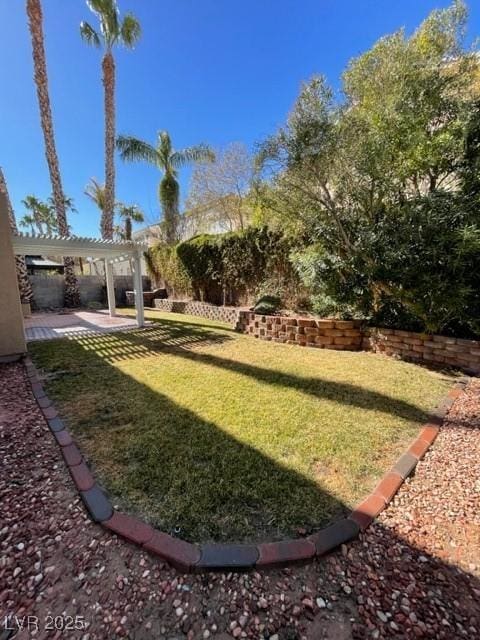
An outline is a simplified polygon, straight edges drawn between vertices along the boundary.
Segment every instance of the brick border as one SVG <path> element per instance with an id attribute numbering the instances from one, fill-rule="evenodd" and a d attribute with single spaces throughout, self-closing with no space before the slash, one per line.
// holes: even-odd
<path id="1" fill-rule="evenodd" d="M 232 571 L 245 571 L 253 568 L 262 569 L 276 568 L 296 563 L 306 562 L 329 553 L 342 544 L 357 538 L 390 503 L 405 480 L 409 476 L 436 438 L 443 420 L 458 397 L 462 396 L 469 379 L 465 377 L 456 383 L 432 414 L 428 423 L 422 426 L 417 437 L 380 481 L 376 487 L 349 515 L 307 537 L 277 542 L 253 544 L 192 544 L 155 529 L 138 518 L 116 511 L 103 491 L 96 482 L 85 461 L 45 392 L 30 356 L 24 356 L 24 365 L 33 395 L 61 451 L 73 481 L 91 518 L 108 530 L 168 562 L 182 572 L 227 570 Z"/>

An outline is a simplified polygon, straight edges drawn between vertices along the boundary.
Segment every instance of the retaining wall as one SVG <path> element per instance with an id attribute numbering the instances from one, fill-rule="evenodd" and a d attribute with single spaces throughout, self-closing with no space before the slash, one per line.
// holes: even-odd
<path id="1" fill-rule="evenodd" d="M 63 307 L 64 295 L 64 280 L 63 275 L 31 275 L 29 277 L 32 285 L 33 295 L 33 306 L 35 309 L 58 308 Z M 89 303 L 96 302 L 100 304 L 106 304 L 106 297 L 105 282 L 103 276 L 77 276 L 80 294 L 81 306 L 88 306 Z M 124 305 L 126 302 L 125 292 L 133 288 L 133 276 L 114 276 L 115 297 L 117 305 Z M 150 279 L 147 277 L 143 277 L 143 285 L 144 289 L 150 289 Z"/>
<path id="2" fill-rule="evenodd" d="M 266 316 L 244 311 L 239 314 L 236 330 L 260 339 L 283 343 L 320 348 L 357 351 L 361 349 L 363 336 L 360 321 L 346 321 L 330 319 L 320 319 L 284 316 Z"/>
<path id="3" fill-rule="evenodd" d="M 399 330 L 376 328 L 365 328 L 362 345 L 363 349 L 398 357 L 402 359 L 441 365 L 444 364 L 468 370 L 480 374 L 480 341 L 468 340 L 437 335 L 429 335 Z"/>
<path id="4" fill-rule="evenodd" d="M 183 301 L 167 299 L 155 299 L 154 304 L 155 308 L 167 312 L 182 313 L 195 316 L 204 317 L 211 320 L 223 322 L 231 324 L 235 326 L 240 313 L 239 309 L 235 307 L 228 307 L 218 306 L 198 301 Z"/>

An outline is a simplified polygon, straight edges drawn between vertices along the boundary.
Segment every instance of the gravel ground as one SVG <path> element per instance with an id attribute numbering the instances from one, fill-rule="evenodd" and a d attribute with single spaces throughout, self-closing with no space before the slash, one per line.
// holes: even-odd
<path id="1" fill-rule="evenodd" d="M 278 640 L 340 640 L 352 638 L 480 638 L 480 380 L 472 380 L 465 395 L 457 400 L 431 451 L 418 466 L 415 477 L 405 484 L 391 505 L 360 539 L 327 558 L 307 565 L 268 573 L 184 575 L 115 537 L 89 521 L 76 495 L 58 449 L 27 386 L 23 368 L 20 364 L 0 365 L 0 439 L 1 461 L 0 490 L 0 638 L 80 638 L 84 640 L 115 638 L 178 640 L 248 638 Z"/>

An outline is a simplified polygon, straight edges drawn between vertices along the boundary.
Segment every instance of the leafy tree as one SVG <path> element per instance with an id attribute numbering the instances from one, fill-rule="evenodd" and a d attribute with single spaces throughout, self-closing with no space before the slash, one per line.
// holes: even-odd
<path id="1" fill-rule="evenodd" d="M 87 22 L 83 21 L 80 25 L 80 33 L 82 38 L 87 44 L 99 47 L 103 46 L 104 52 L 102 63 L 104 94 L 105 128 L 105 198 L 101 220 L 101 232 L 103 238 L 112 239 L 113 235 L 113 224 L 115 201 L 115 166 L 114 162 L 115 142 L 115 64 L 113 53 L 114 46 L 121 45 L 127 48 L 132 49 L 140 37 L 141 33 L 140 24 L 132 14 L 128 14 L 121 20 L 116 0 L 87 0 L 87 6 L 98 18 L 100 26 L 99 32 Z"/>
<path id="2" fill-rule="evenodd" d="M 165 130 L 158 134 L 156 147 L 133 136 L 118 136 L 117 145 L 122 159 L 128 161 L 144 161 L 157 167 L 163 175 L 159 185 L 159 199 L 163 214 L 163 222 L 165 237 L 167 244 L 172 245 L 179 240 L 178 234 L 179 218 L 179 185 L 177 179 L 179 169 L 187 164 L 200 161 L 213 160 L 214 156 L 209 147 L 203 144 L 187 148 L 179 151 L 174 149 L 169 135 Z"/>
<path id="3" fill-rule="evenodd" d="M 472 116 L 478 109 L 473 99 L 478 70 L 478 58 L 462 48 L 466 14 L 464 4 L 456 1 L 446 10 L 433 12 L 409 38 L 401 31 L 381 39 L 372 49 L 350 63 L 343 77 L 344 103 L 337 104 L 324 79 L 318 76 L 304 86 L 285 127 L 261 146 L 258 161 L 267 182 L 261 194 L 274 219 L 308 246 L 294 256 L 300 273 L 317 296 L 318 310 L 364 314 L 382 322 L 404 323 L 433 332 L 462 325 L 465 331 L 475 331 L 472 268 L 476 264 L 478 223 L 471 195 L 465 195 L 466 174 L 466 155 L 470 155 L 469 166 L 474 166 L 478 156 L 472 143 L 465 153 L 465 138 L 470 128 L 470 140 L 478 140 Z"/>
<path id="4" fill-rule="evenodd" d="M 198 163 L 193 170 L 189 194 L 186 205 L 186 217 L 194 234 L 201 232 L 221 232 L 243 230 L 248 226 L 252 216 L 252 208 L 250 192 L 254 178 L 254 162 L 245 145 L 238 143 L 232 143 L 223 150 L 215 153 L 215 162 Z"/>
<path id="5" fill-rule="evenodd" d="M 55 141 L 48 86 L 48 79 L 44 44 L 42 7 L 40 0 L 27 0 L 26 7 L 32 44 L 32 51 L 34 71 L 34 79 L 37 92 L 41 123 L 45 146 L 45 152 L 52 188 L 52 194 L 56 215 L 59 233 L 66 238 L 69 234 L 65 203 L 58 158 Z M 74 271 L 74 260 L 70 257 L 64 257 L 65 299 L 65 307 L 75 307 L 79 305 L 80 301 L 78 286 Z"/>

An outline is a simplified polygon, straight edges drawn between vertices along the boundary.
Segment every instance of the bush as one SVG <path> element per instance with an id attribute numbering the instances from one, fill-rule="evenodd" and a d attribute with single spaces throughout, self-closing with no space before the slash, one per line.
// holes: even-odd
<path id="1" fill-rule="evenodd" d="M 254 304 L 253 311 L 256 313 L 264 315 L 273 315 L 278 311 L 281 306 L 281 300 L 278 296 L 270 295 L 264 295 Z"/>
<path id="2" fill-rule="evenodd" d="M 295 288 L 300 283 L 290 259 L 291 242 L 280 233 L 265 227 L 250 227 L 243 231 L 214 235 L 200 235 L 178 245 L 177 254 L 190 280 L 192 288 L 201 299 L 208 300 L 208 293 L 214 284 L 219 287 L 223 293 L 223 302 L 235 299 L 235 292 L 243 292 L 248 297 L 253 297 L 266 279 L 275 279 L 279 288 L 283 290 Z"/>
<path id="3" fill-rule="evenodd" d="M 180 294 L 191 294 L 191 282 L 189 276 L 177 254 L 176 247 L 160 242 L 152 247 L 144 254 L 149 274 L 157 287 L 163 281 L 168 292 L 174 296 Z"/>

